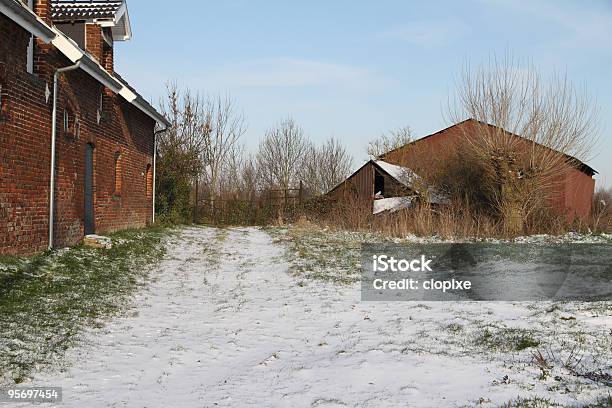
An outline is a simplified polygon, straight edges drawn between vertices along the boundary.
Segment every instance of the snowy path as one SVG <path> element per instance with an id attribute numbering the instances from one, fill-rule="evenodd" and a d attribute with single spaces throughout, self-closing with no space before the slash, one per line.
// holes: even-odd
<path id="1" fill-rule="evenodd" d="M 253 228 L 222 230 L 207 228 L 187 228 L 170 244 L 168 254 L 152 273 L 152 282 L 136 297 L 134 308 L 126 317 L 114 319 L 101 329 L 91 330 L 83 347 L 68 353 L 72 366 L 65 372 L 39 375 L 32 385 L 62 386 L 64 391 L 63 407 L 229 407 L 252 406 L 322 407 L 343 406 L 376 407 L 408 406 L 423 407 L 473 406 L 480 400 L 497 405 L 521 395 L 546 394 L 544 386 L 530 380 L 500 385 L 497 380 L 514 372 L 500 363 L 467 355 L 459 349 L 445 350 L 443 341 L 438 344 L 418 340 L 429 330 L 439 329 L 439 325 L 459 321 L 462 314 L 468 313 L 469 304 L 452 306 L 442 303 L 432 306 L 403 303 L 361 303 L 357 286 L 338 286 L 314 281 L 302 283 L 288 274 L 283 247 L 274 243 L 266 232 Z M 490 303 L 483 307 L 482 313 L 520 325 L 528 310 L 522 306 Z"/>

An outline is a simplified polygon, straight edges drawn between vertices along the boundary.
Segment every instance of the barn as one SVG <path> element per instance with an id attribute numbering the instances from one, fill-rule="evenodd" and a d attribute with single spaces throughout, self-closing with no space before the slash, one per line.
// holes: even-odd
<path id="1" fill-rule="evenodd" d="M 403 208 L 408 208 L 418 201 L 427 200 L 430 204 L 439 205 L 446 203 L 447 199 L 440 193 L 428 186 L 418 175 L 408 168 L 382 160 L 370 160 L 353 174 L 329 192 L 329 196 L 336 200 L 356 199 L 362 201 L 362 205 L 371 205 L 373 214 L 377 214 L 386 211 L 396 211 Z"/>
<path id="2" fill-rule="evenodd" d="M 400 208 L 408 205 L 406 198 L 398 201 L 398 198 L 414 197 L 425 198 L 436 204 L 442 204 L 446 201 L 443 196 L 424 184 L 421 179 L 412 169 L 419 169 L 418 164 L 426 160 L 429 166 L 443 165 L 446 159 L 461 151 L 465 136 L 475 134 L 477 127 L 484 124 L 473 119 L 468 119 L 432 134 L 426 136 L 384 154 L 374 160 L 370 160 L 327 194 L 337 200 L 345 200 L 349 197 L 358 199 L 366 205 L 373 206 L 374 214 L 379 209 Z M 564 154 L 567 170 L 560 173 L 552 204 L 555 211 L 567 217 L 568 221 L 575 219 L 585 219 L 590 216 L 595 186 L 594 175 L 598 173 L 584 162 Z M 396 200 L 380 203 L 376 201 L 392 199 Z M 524 139 L 506 132 L 516 138 Z M 393 208 L 393 201 L 398 205 Z"/>

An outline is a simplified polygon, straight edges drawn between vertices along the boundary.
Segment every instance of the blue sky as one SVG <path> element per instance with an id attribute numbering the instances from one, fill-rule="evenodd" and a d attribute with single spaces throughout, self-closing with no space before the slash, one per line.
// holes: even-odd
<path id="1" fill-rule="evenodd" d="M 368 141 L 390 129 L 409 125 L 417 138 L 439 130 L 448 125 L 443 116 L 444 107 L 456 84 L 462 65 L 467 61 L 473 64 L 483 62 L 493 53 L 502 54 L 508 50 L 516 57 L 531 60 L 542 72 L 566 71 L 570 79 L 580 85 L 584 84 L 600 106 L 600 144 L 589 164 L 599 171 L 598 185 L 612 185 L 612 1 L 443 1 L 421 2 L 395 1 L 211 1 L 183 0 L 173 3 L 157 1 L 128 0 L 134 36 L 130 42 L 117 44 L 116 69 L 148 99 L 156 103 L 163 94 L 165 81 L 172 80 L 207 94 L 228 93 L 235 98 L 246 116 L 249 127 L 245 139 L 246 145 L 254 150 L 266 130 L 284 117 L 291 116 L 301 125 L 312 140 L 321 141 L 333 135 L 348 145 L 357 165 L 366 159 L 365 149 Z"/>

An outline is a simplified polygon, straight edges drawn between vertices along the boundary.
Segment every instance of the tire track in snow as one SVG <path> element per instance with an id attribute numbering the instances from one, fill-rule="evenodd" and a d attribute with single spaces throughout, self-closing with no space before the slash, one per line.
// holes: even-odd
<path id="1" fill-rule="evenodd" d="M 83 346 L 67 353 L 73 365 L 67 372 L 40 374 L 32 385 L 51 385 L 64 387 L 64 407 L 265 407 L 269 406 L 314 407 L 349 406 L 421 407 L 474 406 L 482 396 L 494 406 L 524 394 L 527 385 L 529 392 L 549 398 L 556 396 L 527 373 L 520 374 L 502 364 L 463 354 L 461 349 L 444 350 L 445 344 L 435 340 L 441 322 L 453 321 L 464 312 L 475 317 L 519 322 L 530 313 L 525 307 L 508 304 L 474 305 L 416 305 L 405 302 L 359 302 L 359 285 L 345 286 L 315 281 L 300 282 L 289 274 L 284 248 L 274 243 L 267 233 L 255 228 L 216 229 L 212 228 L 187 228 L 169 244 L 168 255 L 151 273 L 151 283 L 134 300 L 133 313 L 111 321 L 102 329 L 93 329 L 86 334 Z M 510 375 L 510 383 L 493 385 L 493 379 Z M 490 318 L 486 313 L 488 306 L 494 309 Z M 434 337 L 423 336 L 428 330 Z"/>

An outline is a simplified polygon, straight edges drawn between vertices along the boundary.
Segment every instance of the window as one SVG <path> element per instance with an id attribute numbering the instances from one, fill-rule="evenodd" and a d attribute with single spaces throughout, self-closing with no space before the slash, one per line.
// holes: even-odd
<path id="1" fill-rule="evenodd" d="M 68 110 L 69 109 L 64 109 L 63 116 L 63 128 L 64 132 L 68 133 L 70 129 L 70 116 Z"/>
<path id="2" fill-rule="evenodd" d="M 6 76 L 6 71 L 4 63 L 0 63 L 0 122 L 8 120 L 9 101 L 8 98 L 8 90 Z"/>
<path id="3" fill-rule="evenodd" d="M 3 91 L 4 91 L 2 82 L 1 84 L 0 82 L 0 113 L 3 111 L 4 103 L 5 100 Z"/>
<path id="4" fill-rule="evenodd" d="M 146 184 L 146 196 L 148 199 L 152 198 L 152 189 L 153 181 L 152 168 L 150 164 L 147 164 L 146 171 L 146 176 L 145 180 Z"/>
<path id="5" fill-rule="evenodd" d="M 99 104 L 99 111 L 102 112 L 103 112 L 104 108 L 104 87 L 100 87 Z"/>
<path id="6" fill-rule="evenodd" d="M 80 129 L 80 122 L 78 118 L 78 117 L 75 116 L 74 121 L 72 128 L 72 132 L 74 137 L 77 138 L 79 137 Z"/>
<path id="7" fill-rule="evenodd" d="M 78 117 L 71 108 L 68 106 L 63 109 L 62 128 L 63 132 L 66 137 L 75 139 L 79 137 L 80 129 L 80 122 Z"/>
<path id="8" fill-rule="evenodd" d="M 122 181 L 122 170 L 121 165 L 122 159 L 120 151 L 115 153 L 114 162 L 114 195 L 121 195 Z"/>

